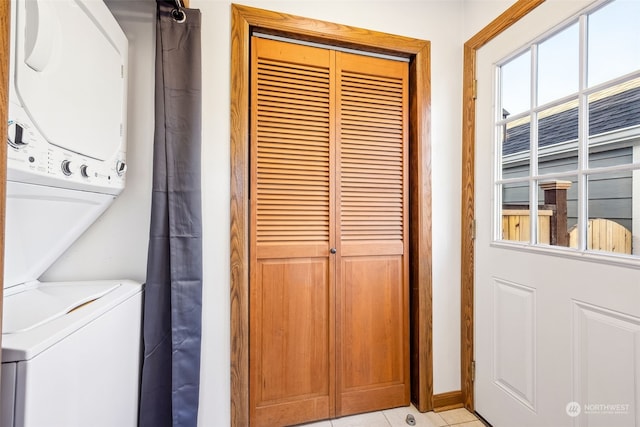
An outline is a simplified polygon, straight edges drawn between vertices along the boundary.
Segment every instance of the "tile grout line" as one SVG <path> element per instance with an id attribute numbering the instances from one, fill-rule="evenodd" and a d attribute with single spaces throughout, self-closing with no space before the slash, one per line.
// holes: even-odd
<path id="1" fill-rule="evenodd" d="M 379 411 L 383 416 L 387 424 L 387 425 L 391 426 L 391 424 L 386 415 L 384 412 L 385 411 Z"/>
<path id="2" fill-rule="evenodd" d="M 392 425 L 390 421 L 384 411 L 381 411 L 382 414 L 386 421 L 388 426 L 391 427 L 392 427 Z"/>

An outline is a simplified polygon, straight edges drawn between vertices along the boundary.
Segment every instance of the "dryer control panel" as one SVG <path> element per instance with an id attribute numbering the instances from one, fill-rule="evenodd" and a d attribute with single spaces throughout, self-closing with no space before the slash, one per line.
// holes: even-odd
<path id="1" fill-rule="evenodd" d="M 102 160 L 91 158 L 51 144 L 45 140 L 30 122 L 27 117 L 18 117 L 10 112 L 7 140 L 8 145 L 7 154 L 8 168 L 7 172 L 9 180 L 46 185 L 52 185 L 52 179 L 60 186 L 73 189 L 104 192 L 116 195 L 120 193 L 124 187 L 126 170 L 125 153 L 121 151 L 114 153 L 113 158 Z M 73 126 L 69 126 L 69 133 L 73 134 Z"/>

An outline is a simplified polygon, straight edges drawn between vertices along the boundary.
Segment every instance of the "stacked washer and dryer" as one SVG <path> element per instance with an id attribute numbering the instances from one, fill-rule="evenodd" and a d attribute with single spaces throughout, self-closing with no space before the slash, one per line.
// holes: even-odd
<path id="1" fill-rule="evenodd" d="M 109 206 L 124 188 L 125 180 L 127 60 L 128 42 L 113 16 L 101 0 L 12 0 L 8 147 L 1 389 L 0 394 L 0 427 L 63 427 L 136 426 L 137 417 L 141 347 L 142 287 L 139 283 L 120 280 L 53 283 L 44 283 L 37 280 L 60 256 Z"/>

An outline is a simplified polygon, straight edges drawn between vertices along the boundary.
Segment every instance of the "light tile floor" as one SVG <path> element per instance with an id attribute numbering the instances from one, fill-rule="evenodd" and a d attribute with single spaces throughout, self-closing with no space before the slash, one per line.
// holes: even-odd
<path id="1" fill-rule="evenodd" d="M 416 420 L 415 427 L 446 427 L 450 426 L 461 427 L 484 427 L 484 424 L 474 415 L 463 408 L 436 413 L 435 412 L 421 413 L 412 405 L 410 406 L 340 418 L 328 421 L 324 421 L 303 425 L 298 427 L 407 427 L 406 418 L 408 414 L 412 414 Z"/>

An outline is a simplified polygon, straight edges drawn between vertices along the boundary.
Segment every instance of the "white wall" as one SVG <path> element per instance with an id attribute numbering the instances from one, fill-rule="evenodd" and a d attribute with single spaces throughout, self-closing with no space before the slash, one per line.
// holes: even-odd
<path id="1" fill-rule="evenodd" d="M 462 42 L 498 14 L 493 11 L 510 2 L 469 0 L 303 1 L 245 0 L 242 4 L 432 41 L 432 77 L 433 297 L 434 393 L 460 390 L 460 197 Z M 230 423 L 229 223 L 230 183 L 229 136 L 230 2 L 219 0 L 191 0 L 191 6 L 202 10 L 203 94 L 203 178 L 204 260 L 202 380 L 201 387 L 200 426 L 224 426 Z M 129 141 L 129 167 L 127 188 L 110 210 L 44 275 L 46 280 L 128 277 L 144 282 L 149 218 L 153 128 L 153 62 L 154 2 L 110 0 L 131 42 Z M 486 3 L 491 3 L 491 12 L 487 12 Z"/>
<path id="2" fill-rule="evenodd" d="M 464 20 L 463 41 L 466 41 L 473 36 L 512 5 L 516 0 L 463 0 L 464 16 Z"/>

